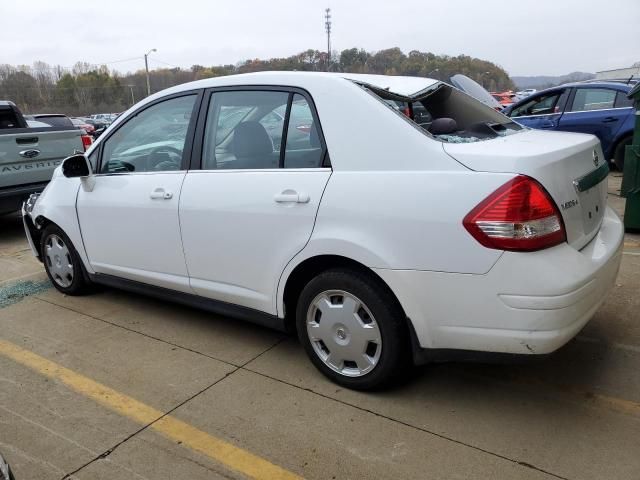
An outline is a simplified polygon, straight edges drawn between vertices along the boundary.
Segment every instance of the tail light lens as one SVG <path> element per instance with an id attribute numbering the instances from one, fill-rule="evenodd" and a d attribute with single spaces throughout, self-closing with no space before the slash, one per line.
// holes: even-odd
<path id="1" fill-rule="evenodd" d="M 91 145 L 93 141 L 91 136 L 89 135 L 81 135 L 84 151 L 87 151 L 88 149 Z"/>
<path id="2" fill-rule="evenodd" d="M 566 241 L 566 233 L 560 212 L 554 202 L 544 188 L 532 178 L 521 175 L 509 181 L 499 188 L 472 210 L 463 220 L 463 225 L 476 240 L 487 248 L 515 251 L 530 251 L 544 249 Z"/>

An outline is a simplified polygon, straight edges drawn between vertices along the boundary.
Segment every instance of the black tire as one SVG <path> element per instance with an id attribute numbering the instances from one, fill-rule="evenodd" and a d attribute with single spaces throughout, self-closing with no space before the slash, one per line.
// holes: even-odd
<path id="1" fill-rule="evenodd" d="M 614 154 L 614 162 L 619 171 L 622 172 L 624 171 L 624 161 L 626 146 L 630 145 L 632 141 L 632 136 L 629 136 L 622 139 L 618 144 L 615 149 Z"/>
<path id="2" fill-rule="evenodd" d="M 299 339 L 313 364 L 326 376 L 336 383 L 345 387 L 358 390 L 369 390 L 382 388 L 404 378 L 407 371 L 411 370 L 409 344 L 406 319 L 402 310 L 396 299 L 380 281 L 373 276 L 354 270 L 341 268 L 328 270 L 318 275 L 305 286 L 299 297 L 296 312 L 296 322 Z M 359 376 L 347 376 L 329 367 L 315 350 L 307 330 L 307 315 L 311 314 L 314 300 L 320 295 L 331 291 L 344 291 L 360 300 L 375 320 L 381 339 L 379 358 L 372 370 Z"/>
<path id="3" fill-rule="evenodd" d="M 55 288 L 61 292 L 68 295 L 81 295 L 89 292 L 91 284 L 88 278 L 86 271 L 77 251 L 68 237 L 57 225 L 51 224 L 44 228 L 41 238 L 40 251 L 47 275 Z M 62 275 L 66 278 L 62 278 L 54 266 L 55 258 L 53 261 L 47 254 L 47 247 L 56 244 L 60 246 L 58 239 L 62 242 L 68 253 L 60 258 L 59 263 L 68 263 L 69 267 L 68 275 Z"/>

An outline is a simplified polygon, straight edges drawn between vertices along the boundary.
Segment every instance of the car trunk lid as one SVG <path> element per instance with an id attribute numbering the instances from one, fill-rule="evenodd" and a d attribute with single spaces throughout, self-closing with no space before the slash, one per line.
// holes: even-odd
<path id="1" fill-rule="evenodd" d="M 595 136 L 562 132 L 544 132 L 533 130 L 527 130 L 516 134 L 475 143 L 443 143 L 444 150 L 457 161 L 469 168 L 476 171 L 523 174 L 533 178 L 542 184 L 556 203 L 561 213 L 565 226 L 568 243 L 577 249 L 584 247 L 595 235 L 600 227 L 607 203 L 607 181 L 608 167 L 599 142 Z"/>

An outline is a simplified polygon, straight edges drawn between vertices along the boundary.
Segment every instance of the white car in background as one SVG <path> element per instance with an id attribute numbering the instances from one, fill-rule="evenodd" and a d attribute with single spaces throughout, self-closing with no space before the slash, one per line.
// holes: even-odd
<path id="1" fill-rule="evenodd" d="M 539 355 L 554 351 L 578 333 L 602 303 L 618 272 L 623 239 L 622 223 L 607 205 L 607 165 L 596 137 L 588 135 L 528 130 L 448 84 L 423 78 L 293 72 L 268 72 L 207 79 L 177 86 L 151 96 L 121 115 L 84 155 L 68 157 L 40 197 L 34 196 L 22 207 L 26 233 L 55 288 L 66 294 L 79 294 L 94 282 L 202 307 L 210 311 L 297 333 L 315 367 L 339 384 L 356 389 L 376 388 L 393 380 L 408 364 L 428 361 L 435 352 L 447 349 Z M 287 138 L 291 128 L 313 119 L 306 138 L 291 145 Z M 286 111 L 281 132 L 265 128 L 264 121 L 274 111 Z M 414 107 L 424 121 L 420 127 L 412 119 Z M 390 100 L 408 105 L 400 111 Z"/>

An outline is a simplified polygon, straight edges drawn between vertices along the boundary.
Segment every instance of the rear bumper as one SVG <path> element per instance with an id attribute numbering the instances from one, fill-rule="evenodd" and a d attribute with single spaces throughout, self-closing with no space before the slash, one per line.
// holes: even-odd
<path id="1" fill-rule="evenodd" d="M 614 283 L 620 266 L 624 231 L 621 221 L 611 209 L 607 208 L 602 225 L 597 235 L 580 252 L 566 244 L 540 251 L 527 253 L 505 252 L 486 275 L 476 275 L 404 270 L 376 270 L 398 297 L 414 327 L 419 344 L 423 348 L 466 350 L 507 353 L 540 354 L 550 353 L 563 345 L 580 331 L 600 306 Z"/>

